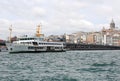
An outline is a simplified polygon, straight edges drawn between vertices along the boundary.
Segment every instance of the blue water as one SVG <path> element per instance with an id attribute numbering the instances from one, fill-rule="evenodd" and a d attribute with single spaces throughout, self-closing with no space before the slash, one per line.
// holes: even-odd
<path id="1" fill-rule="evenodd" d="M 112 50 L 105 50 L 103 51 L 73 51 L 61 52 L 51 53 L 53 52 L 47 53 L 26 53 L 20 54 L 22 53 L 16 54 L 10 54 L 6 52 L 0 52 L 0 81 L 120 81 L 120 51 Z"/>

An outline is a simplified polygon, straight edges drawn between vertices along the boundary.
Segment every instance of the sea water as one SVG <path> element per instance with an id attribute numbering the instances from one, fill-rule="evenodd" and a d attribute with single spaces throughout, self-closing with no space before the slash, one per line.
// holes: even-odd
<path id="1" fill-rule="evenodd" d="M 24 53 L 10 54 L 7 52 L 0 52 L 0 81 L 120 81 L 120 51 L 118 50 L 99 50 L 97 51 L 74 51 L 60 52 L 56 52 L 38 53 Z"/>

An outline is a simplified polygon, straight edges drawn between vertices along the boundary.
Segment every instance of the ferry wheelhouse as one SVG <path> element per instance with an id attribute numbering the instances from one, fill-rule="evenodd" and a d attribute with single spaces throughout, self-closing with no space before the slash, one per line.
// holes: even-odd
<path id="1" fill-rule="evenodd" d="M 18 38 L 17 40 L 12 42 L 13 43 L 6 43 L 6 45 L 8 49 L 9 53 L 20 53 L 24 52 L 22 53 L 27 52 L 61 52 L 65 51 L 65 43 L 63 42 L 49 42 L 44 40 L 44 35 L 42 34 L 40 34 L 40 27 L 39 25 L 36 33 L 36 36 L 32 37 L 25 36 L 23 37 Z"/>

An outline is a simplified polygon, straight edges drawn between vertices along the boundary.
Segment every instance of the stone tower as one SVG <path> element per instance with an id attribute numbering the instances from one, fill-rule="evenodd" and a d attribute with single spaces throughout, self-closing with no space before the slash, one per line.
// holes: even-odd
<path id="1" fill-rule="evenodd" d="M 115 29 L 115 24 L 113 18 L 110 24 L 110 29 Z"/>

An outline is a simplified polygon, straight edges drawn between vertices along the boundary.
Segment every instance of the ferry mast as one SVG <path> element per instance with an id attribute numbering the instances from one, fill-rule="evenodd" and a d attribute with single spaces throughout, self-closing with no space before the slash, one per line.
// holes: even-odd
<path id="1" fill-rule="evenodd" d="M 10 33 L 9 40 L 11 42 L 12 30 L 12 25 L 10 25 L 9 29 Z"/>

